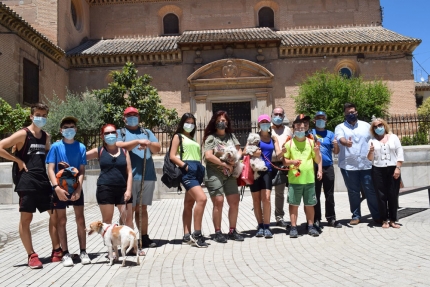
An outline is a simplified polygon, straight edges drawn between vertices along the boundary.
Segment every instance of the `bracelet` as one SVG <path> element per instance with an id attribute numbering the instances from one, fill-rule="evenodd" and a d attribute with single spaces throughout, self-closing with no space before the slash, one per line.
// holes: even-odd
<path id="1" fill-rule="evenodd" d="M 180 168 L 180 169 L 186 171 L 186 167 L 188 166 L 188 163 L 186 163 L 181 167 Z"/>
<path id="2" fill-rule="evenodd" d="M 52 188 L 53 191 L 56 190 L 54 189 L 60 185 L 53 185 Z"/>
<path id="3" fill-rule="evenodd" d="M 397 166 L 395 167 L 400 170 L 401 170 L 401 167 Z"/>

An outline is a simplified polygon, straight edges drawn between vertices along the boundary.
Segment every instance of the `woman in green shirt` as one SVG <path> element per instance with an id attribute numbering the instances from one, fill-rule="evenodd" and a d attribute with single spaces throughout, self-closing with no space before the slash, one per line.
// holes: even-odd
<path id="1" fill-rule="evenodd" d="M 234 146 L 237 150 L 239 159 L 242 154 L 239 142 L 233 133 L 230 119 L 225 111 L 217 111 L 212 117 L 205 130 L 203 139 L 204 145 L 204 157 L 206 165 L 205 184 L 211 197 L 213 204 L 213 220 L 215 231 L 215 241 L 221 243 L 226 243 L 227 241 L 221 231 L 222 210 L 224 202 L 224 196 L 226 197 L 229 207 L 229 221 L 230 227 L 228 237 L 230 240 L 243 241 L 243 237 L 237 233 L 236 228 L 240 198 L 236 178 L 231 176 L 234 163 L 221 162 L 220 158 L 223 154 L 223 149 L 228 146 Z"/>
<path id="2" fill-rule="evenodd" d="M 179 123 L 175 134 L 172 140 L 172 145 L 170 151 L 170 160 L 182 170 L 182 177 L 181 182 L 186 190 L 184 201 L 183 221 L 184 235 L 183 241 L 190 244 L 194 243 L 197 247 L 202 248 L 209 247 L 202 234 L 201 229 L 203 215 L 207 200 L 207 198 L 201 186 L 204 177 L 205 169 L 201 163 L 201 154 L 200 145 L 193 139 L 196 130 L 195 125 L 195 118 L 193 114 L 189 113 L 185 113 L 182 117 Z M 181 136 L 183 149 L 182 160 L 176 155 L 180 152 L 179 145 L 179 136 Z M 193 211 L 194 206 L 194 232 L 190 234 Z"/>

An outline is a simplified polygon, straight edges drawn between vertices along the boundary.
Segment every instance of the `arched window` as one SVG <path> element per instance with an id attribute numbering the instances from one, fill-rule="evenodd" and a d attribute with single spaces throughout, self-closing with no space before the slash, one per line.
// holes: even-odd
<path id="1" fill-rule="evenodd" d="M 265 27 L 274 28 L 274 11 L 270 8 L 268 7 L 264 7 L 260 9 L 258 13 L 259 23 L 259 27 Z"/>
<path id="2" fill-rule="evenodd" d="M 339 70 L 339 74 L 344 77 L 350 79 L 353 75 L 353 73 L 351 69 L 347 67 L 343 67 Z"/>
<path id="3" fill-rule="evenodd" d="M 171 13 L 164 16 L 163 20 L 164 32 L 165 35 L 172 34 L 179 34 L 179 21 L 178 17 L 174 14 Z"/>

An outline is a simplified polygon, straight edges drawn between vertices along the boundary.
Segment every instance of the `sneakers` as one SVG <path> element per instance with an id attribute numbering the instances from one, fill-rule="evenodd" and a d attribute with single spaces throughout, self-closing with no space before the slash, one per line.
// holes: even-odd
<path id="1" fill-rule="evenodd" d="M 85 251 L 82 251 L 80 254 L 80 258 L 82 266 L 83 265 L 90 264 L 91 262 L 91 261 L 88 255 Z M 63 264 L 64 266 L 64 263 Z"/>
<path id="2" fill-rule="evenodd" d="M 223 234 L 220 232 L 216 232 L 214 237 L 214 241 L 218 242 L 219 243 L 227 243 L 227 241 Z"/>
<path id="3" fill-rule="evenodd" d="M 52 250 L 51 256 L 50 259 L 51 257 L 51 262 L 60 262 L 62 260 L 63 254 L 62 250 L 58 251 L 56 251 Z"/>
<path id="4" fill-rule="evenodd" d="M 233 232 L 229 232 L 228 237 L 229 240 L 240 241 L 244 241 L 244 239 L 240 234 L 239 235 L 235 229 Z"/>
<path id="5" fill-rule="evenodd" d="M 298 227 L 292 226 L 289 233 L 290 238 L 296 238 L 298 237 L 298 233 L 297 228 Z"/>
<path id="6" fill-rule="evenodd" d="M 313 237 L 318 237 L 319 235 L 319 233 L 314 226 L 309 226 L 308 229 L 308 235 L 309 235 Z"/>
<path id="7" fill-rule="evenodd" d="M 273 238 L 273 236 L 270 230 L 271 229 L 265 229 L 264 232 L 264 237 L 267 239 Z"/>
<path id="8" fill-rule="evenodd" d="M 322 233 L 322 228 L 321 224 L 319 220 L 318 220 L 314 222 L 313 226 L 316 230 L 318 233 Z"/>
<path id="9" fill-rule="evenodd" d="M 208 245 L 205 241 L 205 239 L 202 234 L 200 234 L 197 236 L 193 234 L 190 236 L 190 240 L 197 246 L 195 247 L 202 248 L 207 248 L 208 246 Z"/>
<path id="10" fill-rule="evenodd" d="M 157 247 L 157 244 L 150 239 L 148 235 L 142 235 L 142 248 L 152 248 Z"/>
<path id="11" fill-rule="evenodd" d="M 328 226 L 335 228 L 342 228 L 342 224 L 338 222 L 334 219 L 330 219 L 328 222 Z"/>
<path id="12" fill-rule="evenodd" d="M 38 254 L 34 253 L 32 253 L 28 258 L 28 266 L 32 269 L 39 269 L 43 268 L 43 264 L 42 263 L 39 259 Z"/>
<path id="13" fill-rule="evenodd" d="M 263 237 L 264 235 L 264 229 L 262 228 L 258 228 L 258 230 L 255 236 L 258 237 Z"/>
<path id="14" fill-rule="evenodd" d="M 285 219 L 281 218 L 277 221 L 276 225 L 278 226 L 287 228 L 288 226 L 288 224 L 283 220 Z"/>
<path id="15" fill-rule="evenodd" d="M 63 254 L 62 260 L 61 260 L 64 267 L 69 267 L 74 266 L 73 260 L 72 259 L 70 253 L 65 253 L 67 254 Z"/>
<path id="16" fill-rule="evenodd" d="M 182 241 L 183 244 L 190 244 L 192 243 L 191 236 L 190 234 L 186 234 L 188 235 L 184 235 Z"/>

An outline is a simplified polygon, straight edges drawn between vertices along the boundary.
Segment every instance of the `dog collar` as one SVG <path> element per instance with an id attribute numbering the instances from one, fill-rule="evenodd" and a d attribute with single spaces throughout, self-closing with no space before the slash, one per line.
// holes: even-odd
<path id="1" fill-rule="evenodd" d="M 112 225 L 114 226 L 110 225 L 109 225 L 105 228 L 107 229 L 104 229 L 102 236 L 104 239 L 104 236 L 108 229 L 112 226 L 112 228 L 116 227 L 118 225 L 116 224 Z"/>

